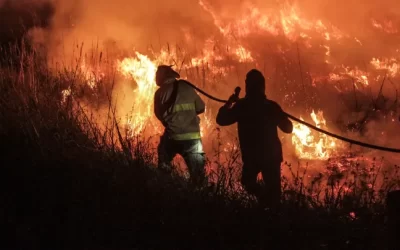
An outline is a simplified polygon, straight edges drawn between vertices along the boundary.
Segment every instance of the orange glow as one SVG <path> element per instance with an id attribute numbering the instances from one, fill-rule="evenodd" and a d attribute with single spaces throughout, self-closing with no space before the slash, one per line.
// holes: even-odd
<path id="1" fill-rule="evenodd" d="M 386 70 L 391 77 L 393 77 L 397 76 L 399 69 L 399 65 L 396 59 L 394 58 L 389 58 L 391 59 L 385 58 L 382 60 L 380 60 L 376 58 L 372 58 L 371 62 L 370 63 L 377 69 L 382 70 Z"/>
<path id="2" fill-rule="evenodd" d="M 299 123 L 295 123 L 294 126 L 292 138 L 292 143 L 295 147 L 297 156 L 301 159 L 314 160 L 326 160 L 331 157 L 335 155 L 336 151 L 340 148 L 341 143 L 335 139 L 330 137 L 326 135 L 312 130 L 306 126 Z M 323 116 L 323 112 L 319 111 L 315 114 L 314 109 L 310 115 L 316 127 L 323 129 L 327 129 L 326 122 Z M 303 119 L 300 117 L 301 121 Z"/>
<path id="3" fill-rule="evenodd" d="M 134 116 L 126 121 L 130 128 L 131 135 L 135 135 L 142 132 L 145 125 L 149 125 L 149 121 L 154 127 L 153 118 L 153 97 L 157 87 L 155 83 L 155 75 L 157 66 L 155 61 L 152 61 L 146 56 L 136 52 L 136 58 L 125 58 L 121 61 L 118 61 L 118 69 L 126 78 L 132 78 L 137 83 L 137 87 L 134 91 L 134 97 L 132 107 L 135 113 Z M 154 126 L 155 132 L 159 132 L 161 128 Z"/>
<path id="4" fill-rule="evenodd" d="M 210 27 L 206 27 L 199 37 L 189 32 L 186 23 L 176 28 L 179 32 L 179 39 L 185 40 L 188 44 L 183 44 L 181 50 L 161 47 L 148 53 L 135 48 L 132 56 L 118 56 L 113 63 L 120 75 L 136 84 L 131 90 L 130 105 L 131 115 L 123 121 L 129 129 L 129 136 L 137 135 L 148 129 L 151 134 L 161 133 L 163 128 L 153 115 L 153 98 L 156 90 L 155 77 L 156 68 L 160 64 L 172 64 L 184 79 L 190 79 L 195 84 L 216 97 L 227 99 L 236 85 L 243 84 L 245 72 L 251 68 L 257 68 L 263 71 L 268 79 L 267 83 L 270 87 L 273 80 L 279 87 L 284 85 L 282 92 L 287 96 L 299 90 L 294 90 L 301 81 L 314 87 L 324 87 L 324 84 L 339 91 L 347 91 L 338 84 L 351 84 L 353 80 L 358 91 L 374 86 L 383 76 L 382 71 L 386 71 L 393 78 L 399 76 L 399 63 L 392 47 L 390 53 L 379 53 L 379 49 L 373 50 L 368 37 L 360 33 L 354 33 L 345 26 L 337 22 L 327 20 L 322 16 L 312 16 L 301 8 L 300 3 L 259 6 L 248 3 L 244 4 L 233 13 L 219 9 L 219 5 L 209 0 L 198 0 L 198 9 L 203 11 L 202 15 L 207 16 Z M 342 153 L 342 144 L 336 140 L 314 131 L 296 122 L 291 140 L 298 158 L 308 160 L 326 160 Z M 203 137 L 212 137 L 212 133 L 216 127 L 215 115 L 220 103 L 207 103 L 206 112 L 201 117 L 201 133 Z M 81 69 L 89 87 L 93 88 L 106 76 L 101 70 L 82 61 Z M 394 34 L 398 32 L 395 23 L 389 20 L 368 19 L 367 21 L 369 29 L 381 33 Z M 310 116 L 317 127 L 328 128 L 322 112 L 312 112 Z M 283 104 L 281 96 L 276 95 L 276 101 L 290 114 L 290 104 Z M 355 51 L 362 55 L 360 60 L 348 54 Z M 70 88 L 62 91 L 64 100 L 71 92 Z M 226 142 L 223 146 L 223 151 L 227 151 L 230 147 Z M 298 100 L 288 100 L 298 104 Z M 301 60 L 301 68 L 297 66 Z"/>
<path id="5" fill-rule="evenodd" d="M 145 128 L 150 129 L 155 133 L 162 133 L 163 128 L 154 115 L 153 101 L 155 90 L 156 92 L 157 87 L 155 83 L 155 77 L 157 66 L 169 60 L 170 54 L 166 53 L 166 51 L 163 51 L 155 56 L 155 59 L 152 60 L 147 56 L 135 51 L 136 57 L 131 57 L 125 58 L 117 63 L 118 70 L 124 77 L 133 79 L 137 84 L 137 88 L 133 91 L 134 95 L 132 107 L 134 114 L 126 120 L 126 124 L 129 128 L 130 136 L 134 136 L 142 133 Z M 206 108 L 204 119 L 201 120 L 201 134 L 204 136 L 212 123 L 212 118 L 208 116 L 208 109 Z"/>
<path id="6" fill-rule="evenodd" d="M 92 67 L 86 63 L 86 62 L 83 58 L 83 61 L 80 66 L 81 72 L 83 75 L 85 79 L 88 86 L 92 89 L 96 86 L 98 82 L 102 80 L 105 76 L 105 74 L 98 68 L 100 67 Z"/>
<path id="7" fill-rule="evenodd" d="M 373 27 L 374 27 L 380 30 L 390 34 L 394 34 L 398 33 L 398 29 L 396 27 L 393 23 L 393 22 L 389 20 L 385 20 L 382 22 L 380 22 L 374 19 L 371 20 Z"/>

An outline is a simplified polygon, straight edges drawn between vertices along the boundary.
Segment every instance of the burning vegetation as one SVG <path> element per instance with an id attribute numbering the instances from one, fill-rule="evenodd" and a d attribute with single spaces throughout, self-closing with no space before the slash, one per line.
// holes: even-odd
<path id="1" fill-rule="evenodd" d="M 129 115 L 120 113 L 127 118 L 122 121 L 127 128 L 131 137 L 143 134 L 144 129 L 150 135 L 159 134 L 163 131 L 153 115 L 153 95 L 156 89 L 154 81 L 156 67 L 160 64 L 170 64 L 175 66 L 182 76 L 195 82 L 198 86 L 211 93 L 223 98 L 229 95 L 236 84 L 242 86 L 244 71 L 253 67 L 261 68 L 269 78 L 267 83 L 268 95 L 282 103 L 285 110 L 313 122 L 319 127 L 346 135 L 349 130 L 339 128 L 340 124 L 334 122 L 333 118 L 341 112 L 354 113 L 366 113 L 366 119 L 357 121 L 359 128 L 367 126 L 370 119 L 374 119 L 371 113 L 384 112 L 395 120 L 397 113 L 397 101 L 390 107 L 372 107 L 358 96 L 370 92 L 380 98 L 389 94 L 389 98 L 397 100 L 397 91 L 398 63 L 396 57 L 385 57 L 387 53 L 397 54 L 399 49 L 395 46 L 372 52 L 366 51 L 372 45 L 365 35 L 347 30 L 331 23 L 327 19 L 308 17 L 301 7 L 301 3 L 291 3 L 285 2 L 269 8 L 247 1 L 232 17 L 210 1 L 200 0 L 196 3 L 205 16 L 210 16 L 212 23 L 208 38 L 202 38 L 204 44 L 198 44 L 194 50 L 189 44 L 199 38 L 189 32 L 182 32 L 181 35 L 185 42 L 174 46 L 167 45 L 159 50 L 152 48 L 145 51 L 134 50 L 132 54 L 108 58 L 109 63 L 96 61 L 95 65 L 90 65 L 83 60 L 77 61 L 87 80 L 87 85 L 93 89 L 96 84 L 100 84 L 105 75 L 104 68 L 111 67 L 124 79 L 115 84 L 136 83 L 126 94 L 130 100 L 121 104 L 120 110 L 128 111 Z M 292 144 L 286 151 L 293 149 L 297 158 L 304 160 L 325 160 L 347 154 L 349 148 L 337 140 L 315 132 L 300 124 L 296 124 L 293 136 L 286 141 Z M 216 128 L 214 120 L 217 104 L 208 102 L 207 109 L 201 124 L 203 137 L 208 140 L 209 136 Z M 370 29 L 377 35 L 393 35 L 397 32 L 391 21 L 386 20 L 381 23 L 371 18 Z M 355 110 L 346 106 L 340 98 L 345 94 L 353 96 Z M 321 110 L 315 113 L 313 109 L 321 109 L 321 106 L 333 111 L 328 121 L 324 116 L 329 110 Z M 393 83 L 380 90 L 378 94 L 373 93 L 384 86 L 385 79 Z M 326 91 L 327 99 L 323 100 L 317 94 L 322 91 Z M 342 122 L 349 124 L 356 118 L 348 117 Z M 364 51 L 364 54 L 352 55 L 351 51 Z M 371 96 L 370 103 L 375 103 L 375 97 Z M 348 57 L 359 58 L 359 63 Z M 67 89 L 62 92 L 67 95 L 71 92 Z M 357 137 L 367 141 L 371 138 Z M 267 43 L 254 43 L 255 40 Z"/>
<path id="2" fill-rule="evenodd" d="M 174 1 L 160 7 L 159 0 L 142 1 L 100 0 L 77 1 L 59 0 L 51 1 L 53 16 L 42 28 L 36 26 L 26 31 L 27 39 L 21 47 L 3 46 L 0 51 L 0 135 L 4 137 L 5 159 L 23 164 L 22 170 L 5 162 L 7 172 L 17 177 L 4 179 L 12 188 L 1 191 L 10 206 L 10 225 L 18 224 L 16 231 L 27 238 L 44 228 L 36 217 L 27 216 L 22 226 L 15 222 L 20 219 L 16 213 L 28 207 L 50 224 L 54 222 L 53 213 L 69 220 L 61 235 L 88 235 L 77 230 L 85 220 L 84 230 L 95 230 L 97 239 L 112 235 L 116 242 L 128 240 L 133 232 L 166 240 L 175 239 L 176 234 L 201 238 L 197 246 L 203 250 L 204 236 L 210 232 L 208 227 L 199 233 L 186 229 L 185 225 L 177 227 L 183 215 L 189 218 L 196 214 L 194 224 L 201 224 L 212 216 L 218 226 L 211 229 L 216 241 L 222 232 L 232 230 L 220 218 L 237 222 L 256 236 L 259 232 L 252 227 L 264 217 L 264 211 L 253 210 L 254 199 L 243 192 L 238 180 L 241 164 L 235 126 L 221 129 L 215 124 L 215 116 L 220 104 L 206 98 L 206 111 L 201 117 L 201 131 L 208 160 L 208 172 L 217 189 L 206 195 L 193 190 L 178 179 L 158 175 L 152 168 L 156 163 L 155 145 L 164 129 L 153 114 L 153 97 L 156 90 L 155 74 L 158 64 L 170 64 L 185 79 L 218 98 L 227 99 L 237 85 L 244 89 L 244 77 L 249 69 L 258 68 L 266 77 L 267 97 L 279 103 L 285 111 L 322 129 L 369 143 L 398 148 L 399 108 L 398 98 L 399 76 L 399 16 L 390 10 L 400 6 L 398 2 L 382 3 L 378 14 L 372 0 L 361 5 L 354 1 L 319 2 L 306 0 L 265 2 L 261 1 L 217 0 Z M 313 130 L 295 121 L 293 134 L 281 136 L 284 152 L 282 198 L 286 215 L 282 223 L 288 227 L 284 242 L 300 242 L 292 232 L 292 223 L 315 226 L 320 232 L 334 220 L 338 227 L 323 239 L 317 235 L 307 236 L 306 242 L 313 242 L 318 249 L 329 245 L 339 232 L 344 246 L 367 245 L 371 235 L 382 235 L 384 199 L 387 191 L 400 188 L 398 155 L 354 146 Z M 372 218 L 380 225 L 356 239 L 348 231 L 360 231 L 358 226 Z M 24 9 L 24 2 L 44 3 L 48 1 L 25 0 L 18 3 L 0 0 L 0 6 Z M 149 224 L 160 225 L 159 231 L 136 229 Z M 9 194 L 7 190 L 16 190 L 23 198 Z M 37 205 L 25 205 L 26 200 L 38 200 Z M 240 239 L 242 235 L 229 234 L 232 239 Z M 122 229 L 117 233 L 108 228 Z M 56 197 L 56 202 L 45 197 Z"/>
<path id="3" fill-rule="evenodd" d="M 311 129 L 304 125 L 299 123 L 295 124 L 292 138 L 292 142 L 295 146 L 296 152 L 300 159 L 315 159 L 326 160 L 335 156 L 340 149 L 340 145 L 337 139 L 333 138 L 321 133 L 313 133 L 317 135 L 313 135 Z M 323 129 L 328 130 L 322 111 L 320 111 L 316 114 L 313 109 L 311 117 L 317 127 Z"/>

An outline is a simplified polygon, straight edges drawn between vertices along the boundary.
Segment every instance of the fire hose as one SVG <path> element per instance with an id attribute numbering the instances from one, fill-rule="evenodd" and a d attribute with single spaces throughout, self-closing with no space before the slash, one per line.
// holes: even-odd
<path id="1" fill-rule="evenodd" d="M 400 149 L 385 147 L 377 145 L 367 143 L 348 138 L 329 132 L 317 127 L 298 118 L 292 115 L 285 112 L 283 113 L 289 118 L 314 130 L 345 142 L 363 147 L 389 152 L 398 153 L 400 153 Z M 229 101 L 217 98 L 207 93 L 201 89 L 197 87 L 191 83 L 187 81 L 183 81 L 187 84 L 205 96 L 215 101 L 222 103 L 226 103 Z M 238 95 L 240 91 L 241 90 L 238 86 L 235 90 L 235 95 L 239 96 Z"/>

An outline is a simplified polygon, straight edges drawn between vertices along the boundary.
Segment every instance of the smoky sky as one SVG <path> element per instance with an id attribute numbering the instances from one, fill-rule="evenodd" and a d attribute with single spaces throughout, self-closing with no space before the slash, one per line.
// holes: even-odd
<path id="1" fill-rule="evenodd" d="M 70 47 L 74 42 L 98 40 L 102 41 L 113 40 L 123 47 L 129 47 L 144 48 L 149 45 L 156 46 L 167 43 L 183 43 L 185 34 L 189 34 L 194 37 L 199 44 L 217 32 L 211 15 L 201 7 L 198 0 L 172 0 L 168 1 L 154 0 L 143 1 L 115 0 L 14 0 L 0 0 L 0 9 L 8 8 L 6 12 L 2 12 L 1 18 L 2 24 L 14 24 L 23 16 L 36 10 L 42 9 L 50 4 L 55 11 L 39 11 L 37 15 L 51 23 L 50 27 L 43 30 L 34 32 L 34 39 L 56 50 L 62 36 L 63 44 Z M 372 31 L 371 24 L 371 17 L 380 20 L 392 20 L 395 26 L 399 24 L 400 8 L 400 2 L 393 0 L 388 1 L 370 0 L 363 1 L 351 0 L 325 1 L 303 0 L 292 1 L 236 0 L 203 0 L 223 19 L 233 20 L 243 16 L 242 10 L 247 6 L 251 5 L 261 10 L 272 10 L 277 13 L 286 5 L 296 5 L 303 16 L 310 19 L 319 19 L 333 24 L 341 30 L 361 38 L 379 40 L 381 45 L 386 43 Z"/>
<path id="2" fill-rule="evenodd" d="M 397 48 L 400 41 L 398 34 L 388 34 L 377 29 L 372 26 L 372 18 L 380 23 L 391 20 L 393 27 L 400 27 L 400 1 L 387 1 L 369 0 L 363 1 L 349 0 L 327 1 L 299 0 L 286 1 L 242 0 L 174 0 L 167 1 L 155 0 L 142 1 L 122 0 L 54 0 L 50 1 L 55 11 L 51 18 L 49 27 L 31 30 L 30 35 L 33 41 L 46 47 L 50 56 L 58 57 L 62 53 L 64 59 L 66 51 L 76 49 L 76 45 L 84 43 L 87 50 L 95 43 L 101 46 L 111 43 L 127 51 L 138 50 L 145 54 L 149 46 L 156 50 L 167 44 L 177 44 L 188 47 L 193 47 L 200 51 L 207 39 L 222 40 L 222 48 L 226 37 L 222 36 L 214 22 L 215 17 L 224 24 L 237 21 L 246 17 L 246 9 L 257 8 L 262 13 L 267 13 L 271 15 L 287 15 L 282 10 L 294 5 L 300 17 L 314 22 L 319 19 L 328 26 L 332 25 L 349 37 L 340 41 L 332 41 L 328 43 L 321 38 L 313 44 L 313 49 L 300 48 L 303 70 L 325 75 L 335 69 L 334 65 L 339 65 L 357 66 L 366 71 L 370 69 L 369 61 L 374 57 L 388 57 L 393 55 Z M 263 53 L 271 44 L 277 48 L 288 44 L 293 47 L 285 56 L 291 56 L 296 59 L 297 55 L 296 49 L 292 42 L 283 37 L 276 38 L 265 36 L 250 36 L 243 38 L 234 38 L 244 45 L 262 62 L 257 66 L 270 65 L 268 73 L 272 73 L 276 67 L 277 60 L 273 56 Z M 325 64 L 325 45 L 330 46 L 331 64 L 328 69 Z M 212 12 L 206 11 L 199 2 L 206 4 Z M 362 46 L 356 42 L 355 38 L 361 40 Z M 193 39 L 187 41 L 188 36 Z"/>
<path id="3" fill-rule="evenodd" d="M 205 40 L 218 34 L 212 15 L 201 7 L 200 0 L 172 0 L 168 1 L 154 0 L 143 1 L 135 0 L 18 0 L 10 1 L 0 0 L 0 6 L 10 5 L 15 9 L 30 11 L 50 3 L 55 12 L 46 16 L 50 25 L 43 29 L 35 29 L 30 32 L 30 37 L 37 43 L 43 44 L 56 55 L 60 51 L 60 47 L 67 48 L 82 42 L 90 44 L 96 41 L 103 44 L 109 41 L 115 42 L 120 47 L 128 49 L 145 49 L 149 46 L 158 48 L 168 43 L 172 44 L 176 43 L 187 44 L 187 35 L 194 38 L 190 45 L 202 46 Z M 289 5 L 297 7 L 303 17 L 312 20 L 320 19 L 325 23 L 331 23 L 348 34 L 370 41 L 371 45 L 369 49 L 390 45 L 397 43 L 397 39 L 386 39 L 385 34 L 376 34 L 371 26 L 371 17 L 380 20 L 392 20 L 395 26 L 399 24 L 400 8 L 400 2 L 395 0 L 387 1 L 372 0 L 360 1 L 352 0 L 324 1 L 302 0 L 293 1 L 235 0 L 201 0 L 208 4 L 221 20 L 226 22 L 233 21 L 246 16 L 243 11 L 248 5 L 270 13 L 279 13 L 282 8 Z M 6 19 L 2 17 L 2 23 L 8 23 Z"/>

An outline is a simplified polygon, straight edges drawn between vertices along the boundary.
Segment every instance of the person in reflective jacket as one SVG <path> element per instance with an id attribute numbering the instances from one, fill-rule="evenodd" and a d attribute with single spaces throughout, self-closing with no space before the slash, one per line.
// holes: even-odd
<path id="1" fill-rule="evenodd" d="M 265 79 L 261 72 L 253 68 L 247 73 L 245 82 L 246 94 L 244 98 L 237 100 L 237 96 L 232 95 L 227 103 L 219 109 L 216 119 L 217 124 L 221 126 L 226 126 L 231 125 L 237 122 L 239 140 L 242 156 L 243 165 L 241 182 L 244 188 L 251 194 L 256 195 L 259 201 L 272 208 L 279 206 L 281 195 L 281 164 L 283 160 L 282 151 L 282 146 L 278 135 L 277 126 L 285 133 L 291 133 L 293 129 L 293 124 L 284 113 L 280 106 L 275 102 L 266 98 L 265 91 Z M 264 184 L 263 187 L 257 183 L 257 176 L 261 171 Z"/>
<path id="2" fill-rule="evenodd" d="M 176 154 L 180 154 L 184 159 L 189 171 L 191 181 L 196 185 L 203 185 L 207 183 L 205 171 L 205 157 L 200 132 L 200 118 L 197 116 L 205 112 L 205 103 L 195 91 L 195 90 L 184 82 L 184 80 L 180 79 L 180 75 L 169 66 L 165 65 L 161 65 L 157 67 L 156 76 L 156 83 L 159 88 L 155 93 L 154 98 L 154 111 L 155 115 L 165 128 L 164 133 L 160 138 L 160 142 L 158 148 L 158 158 L 159 168 L 170 173 L 172 170 L 171 163 Z"/>

